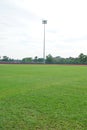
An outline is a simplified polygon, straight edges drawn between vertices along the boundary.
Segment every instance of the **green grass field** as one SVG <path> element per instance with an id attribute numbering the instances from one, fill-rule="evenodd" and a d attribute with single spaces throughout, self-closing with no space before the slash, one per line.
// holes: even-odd
<path id="1" fill-rule="evenodd" d="M 0 130 L 87 130 L 87 66 L 77 66 L 49 65 L 0 65 Z"/>

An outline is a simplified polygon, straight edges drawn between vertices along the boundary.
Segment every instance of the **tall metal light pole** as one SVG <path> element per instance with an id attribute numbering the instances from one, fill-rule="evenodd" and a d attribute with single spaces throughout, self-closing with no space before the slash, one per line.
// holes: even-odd
<path id="1" fill-rule="evenodd" d="M 44 65 L 45 63 L 45 24 L 47 24 L 47 20 L 42 20 L 42 24 L 44 24 L 44 38 L 43 49 L 43 53 Z"/>

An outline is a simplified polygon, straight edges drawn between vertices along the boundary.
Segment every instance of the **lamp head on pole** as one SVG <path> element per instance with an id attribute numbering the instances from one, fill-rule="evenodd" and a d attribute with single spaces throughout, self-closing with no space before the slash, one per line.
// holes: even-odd
<path id="1" fill-rule="evenodd" d="M 42 24 L 47 24 L 47 20 L 42 20 Z"/>

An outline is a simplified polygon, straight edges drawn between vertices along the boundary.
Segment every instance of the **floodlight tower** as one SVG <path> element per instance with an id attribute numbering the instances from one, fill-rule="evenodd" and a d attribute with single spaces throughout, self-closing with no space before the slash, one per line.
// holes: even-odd
<path id="1" fill-rule="evenodd" d="M 43 49 L 43 53 L 44 65 L 45 63 L 45 24 L 47 24 L 47 20 L 42 20 L 42 24 L 44 24 L 44 36 Z"/>

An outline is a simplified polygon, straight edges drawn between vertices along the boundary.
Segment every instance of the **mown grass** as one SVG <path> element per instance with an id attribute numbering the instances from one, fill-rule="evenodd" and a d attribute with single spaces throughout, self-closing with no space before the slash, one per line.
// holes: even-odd
<path id="1" fill-rule="evenodd" d="M 0 130 L 87 130 L 87 66 L 78 66 L 48 65 L 0 65 Z"/>

